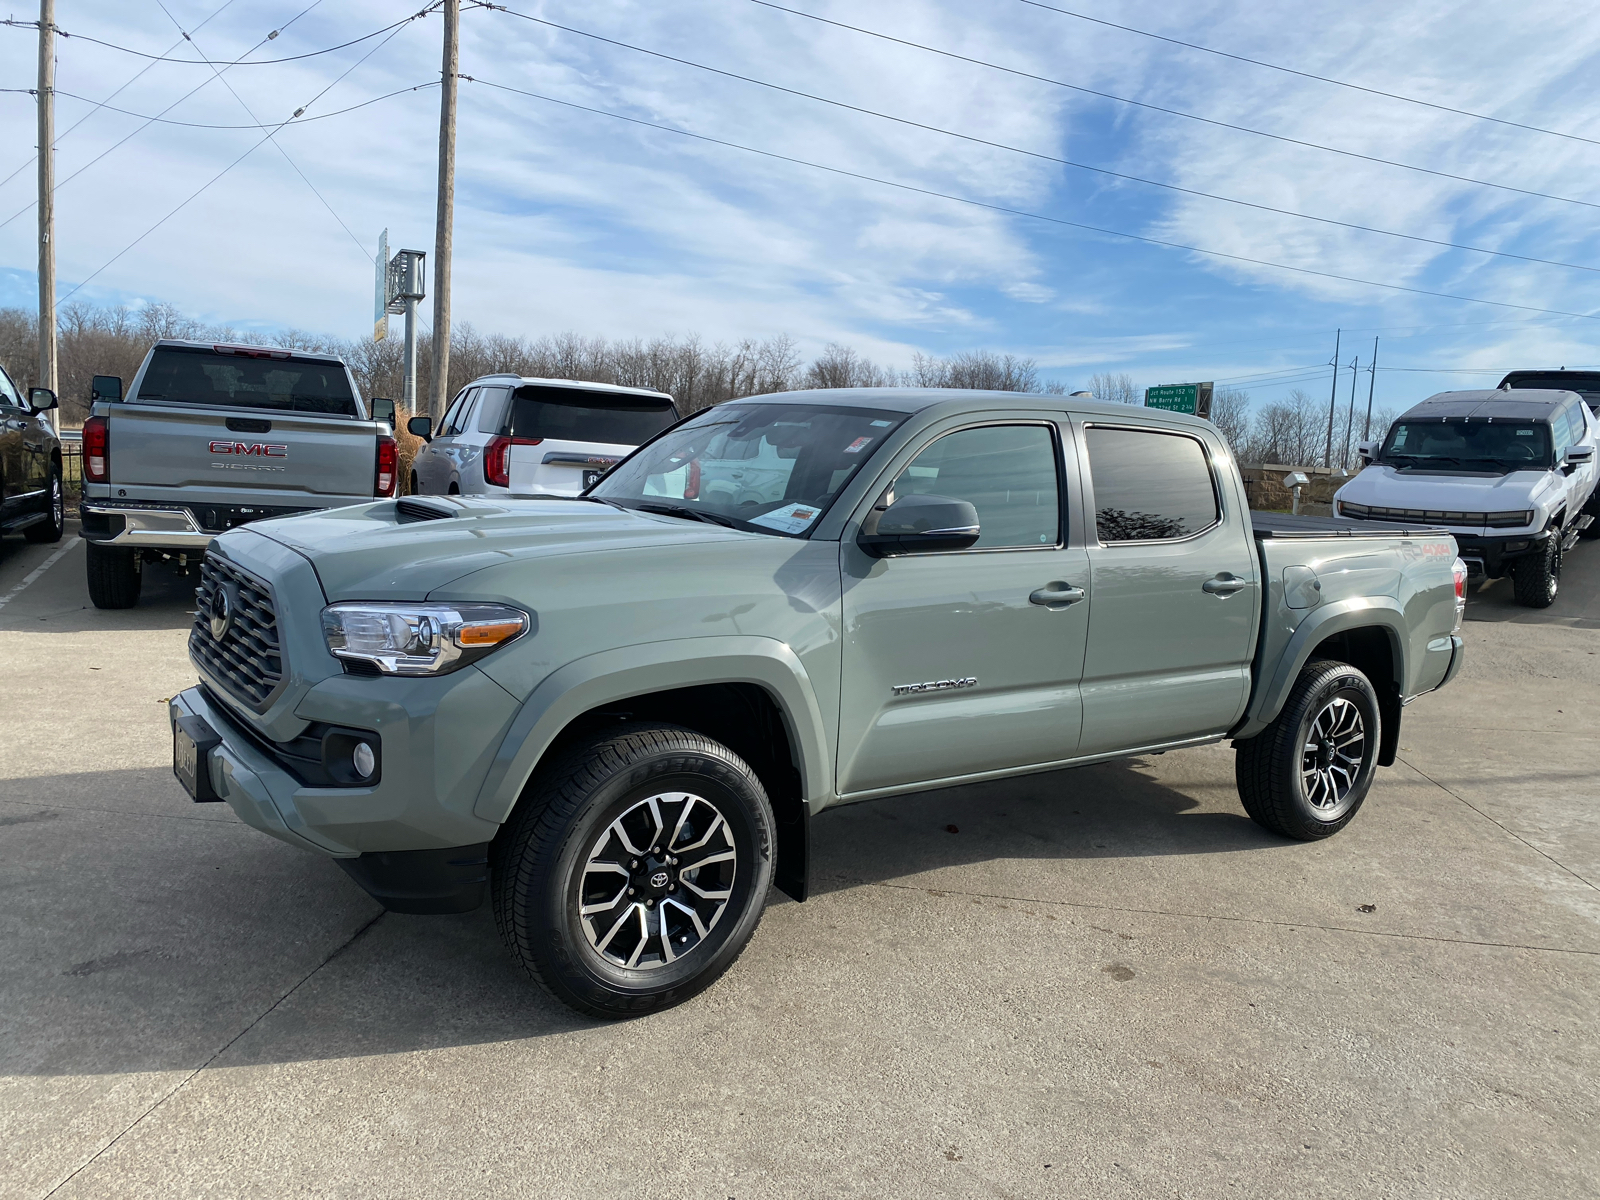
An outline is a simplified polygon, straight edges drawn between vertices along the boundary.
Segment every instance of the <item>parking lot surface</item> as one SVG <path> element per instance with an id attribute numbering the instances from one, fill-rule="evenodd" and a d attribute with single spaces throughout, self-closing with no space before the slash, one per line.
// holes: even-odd
<path id="1" fill-rule="evenodd" d="M 813 828 L 817 894 L 802 906 L 776 896 L 744 958 L 697 1001 L 637 1022 L 583 1020 L 547 998 L 508 961 L 486 910 L 458 917 L 387 916 L 336 867 L 249 830 L 223 805 L 191 805 L 172 776 L 164 700 L 194 679 L 184 651 L 193 583 L 152 570 L 137 610 L 96 612 L 84 591 L 83 546 L 0 546 L 0 1196 L 611 1196 L 1576 1197 L 1600 1194 L 1600 740 L 1600 545 L 1574 550 L 1556 606 L 1538 613 L 1512 606 L 1503 583 L 1471 597 L 1466 668 L 1451 687 L 1408 708 L 1399 754 L 1348 831 L 1322 844 L 1285 843 L 1242 815 L 1226 745 L 862 805 L 820 815 Z"/>

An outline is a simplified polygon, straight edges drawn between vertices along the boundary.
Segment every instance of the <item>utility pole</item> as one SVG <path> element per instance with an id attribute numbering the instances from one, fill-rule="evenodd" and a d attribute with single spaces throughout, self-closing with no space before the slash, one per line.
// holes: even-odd
<path id="1" fill-rule="evenodd" d="M 1338 361 L 1342 330 L 1336 330 L 1336 347 L 1332 362 L 1333 371 L 1330 392 L 1330 403 L 1325 460 L 1325 465 L 1331 469 L 1332 463 L 1331 457 L 1334 416 L 1336 402 L 1337 378 L 1340 367 Z"/>
<path id="2" fill-rule="evenodd" d="M 1375 335 L 1373 356 L 1369 368 L 1369 395 L 1364 430 L 1363 441 L 1370 441 L 1371 422 L 1375 381 L 1376 362 L 1378 349 L 1378 339 Z"/>
<path id="3" fill-rule="evenodd" d="M 1352 373 L 1350 401 L 1347 413 L 1347 427 L 1341 454 L 1341 470 L 1347 470 L 1351 436 L 1353 431 L 1353 411 L 1358 371 L 1359 357 L 1352 358 L 1351 369 Z"/>
<path id="4" fill-rule="evenodd" d="M 458 44 L 460 0 L 444 0 L 444 22 L 437 203 L 437 219 L 434 272 L 432 376 L 429 400 L 429 412 L 437 427 L 448 403 L 451 302 L 450 284 L 453 218 L 453 203 L 459 52 Z"/>
<path id="5" fill-rule="evenodd" d="M 38 86 L 38 209 L 39 231 L 38 262 L 39 307 L 38 326 L 38 386 L 58 392 L 57 333 L 55 303 L 54 202 L 54 0 L 40 0 Z M 59 408 L 50 412 L 51 426 L 59 432 Z"/>

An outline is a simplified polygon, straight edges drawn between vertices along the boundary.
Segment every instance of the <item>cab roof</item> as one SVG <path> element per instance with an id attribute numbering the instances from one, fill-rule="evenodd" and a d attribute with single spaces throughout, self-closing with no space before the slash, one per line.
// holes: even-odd
<path id="1" fill-rule="evenodd" d="M 1577 393 L 1563 390 L 1526 389 L 1510 390 L 1465 390 L 1440 393 L 1428 398 L 1405 412 L 1399 420 L 1454 419 L 1515 420 L 1549 421 L 1574 403 L 1582 403 Z"/>
<path id="2" fill-rule="evenodd" d="M 520 376 L 510 373 L 498 373 L 479 377 L 470 381 L 465 387 L 504 385 L 516 387 L 529 386 L 543 386 L 604 392 L 610 394 L 623 394 L 644 396 L 672 401 L 673 397 L 667 393 L 650 389 L 588 381 L 553 378 Z"/>
<path id="3" fill-rule="evenodd" d="M 971 389 L 890 387 L 886 388 L 848 388 L 799 390 L 733 398 L 725 403 L 786 403 L 881 409 L 912 414 L 944 405 L 957 410 L 965 407 L 982 408 L 1000 407 L 1058 413 L 1068 411 L 1109 418 L 1154 418 L 1180 425 L 1210 427 L 1210 421 L 1165 410 L 1095 400 L 1090 398 L 1055 394 Z"/>

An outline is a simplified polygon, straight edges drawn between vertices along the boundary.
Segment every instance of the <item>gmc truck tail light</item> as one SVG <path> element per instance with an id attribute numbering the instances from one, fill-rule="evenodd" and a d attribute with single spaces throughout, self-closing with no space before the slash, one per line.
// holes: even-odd
<path id="1" fill-rule="evenodd" d="M 1468 578 L 1468 569 L 1466 563 L 1458 557 L 1454 560 L 1453 567 L 1455 602 L 1455 619 L 1452 634 L 1459 633 L 1463 625 L 1466 602 L 1466 589 Z"/>
<path id="2" fill-rule="evenodd" d="M 699 458 L 689 461 L 683 494 L 684 499 L 699 499 L 702 481 L 702 470 Z"/>
<path id="3" fill-rule="evenodd" d="M 380 435 L 378 439 L 375 490 L 375 495 L 379 497 L 391 497 L 395 495 L 397 478 L 397 444 L 394 438 L 386 435 Z"/>
<path id="4" fill-rule="evenodd" d="M 502 487 L 510 487 L 509 476 L 509 461 L 510 451 L 513 446 L 531 446 L 540 444 L 543 438 L 523 438 L 498 435 L 491 438 L 484 451 L 483 463 L 485 481 L 489 484 Z"/>
<path id="5" fill-rule="evenodd" d="M 107 424 L 104 417 L 92 416 L 85 421 L 82 431 L 83 470 L 85 478 L 92 482 L 107 482 L 109 478 L 109 445 Z"/>

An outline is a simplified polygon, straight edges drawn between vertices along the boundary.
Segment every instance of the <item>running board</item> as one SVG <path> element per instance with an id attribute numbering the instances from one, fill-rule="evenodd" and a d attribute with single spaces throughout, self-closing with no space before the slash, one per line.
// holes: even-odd
<path id="1" fill-rule="evenodd" d="M 47 520 L 52 515 L 48 512 L 37 512 L 0 524 L 0 532 L 9 533 L 16 533 Z"/>
<path id="2" fill-rule="evenodd" d="M 1564 531 L 1560 543 L 1560 548 L 1563 553 L 1572 549 L 1577 543 L 1581 533 L 1594 523 L 1594 517 L 1586 514 L 1579 514 Z"/>

